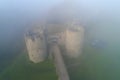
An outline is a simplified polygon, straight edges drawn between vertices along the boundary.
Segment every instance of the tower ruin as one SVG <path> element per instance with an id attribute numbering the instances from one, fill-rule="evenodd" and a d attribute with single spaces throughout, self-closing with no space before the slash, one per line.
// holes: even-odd
<path id="1" fill-rule="evenodd" d="M 46 44 L 45 40 L 44 31 L 42 27 L 35 27 L 30 29 L 26 32 L 25 37 L 26 47 L 27 47 L 29 58 L 32 62 L 37 63 L 45 60 L 46 56 L 47 56 L 46 49 Z"/>

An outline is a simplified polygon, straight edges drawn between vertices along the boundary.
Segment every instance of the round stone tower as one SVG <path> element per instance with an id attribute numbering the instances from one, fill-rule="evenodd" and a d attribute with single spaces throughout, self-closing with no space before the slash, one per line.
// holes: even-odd
<path id="1" fill-rule="evenodd" d="M 46 56 L 47 56 L 46 49 L 46 45 L 45 40 L 44 31 L 42 27 L 33 27 L 33 28 L 28 30 L 26 33 L 25 37 L 26 45 L 28 52 L 29 58 L 32 62 L 37 63 L 45 60 Z"/>
<path id="2" fill-rule="evenodd" d="M 79 57 L 82 51 L 81 52 L 82 49 L 84 37 L 84 28 L 80 26 L 80 25 L 76 23 L 71 23 L 73 24 L 69 23 L 68 22 L 68 27 L 67 27 L 65 35 L 66 35 L 66 38 L 65 43 L 66 41 L 65 45 L 67 53 L 68 56 L 72 58 L 74 58 Z"/>

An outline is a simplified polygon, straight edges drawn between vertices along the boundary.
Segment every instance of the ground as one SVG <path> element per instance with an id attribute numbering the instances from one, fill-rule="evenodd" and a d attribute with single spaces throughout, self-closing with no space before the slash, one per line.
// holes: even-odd
<path id="1" fill-rule="evenodd" d="M 57 77 L 54 64 L 53 64 L 52 60 L 47 60 L 41 63 L 37 64 L 35 64 L 29 61 L 26 53 L 22 53 L 22 55 L 21 53 L 17 59 L 16 57 L 16 59 L 11 66 L 10 66 L 6 69 L 4 71 L 0 76 L 0 80 L 57 80 Z"/>

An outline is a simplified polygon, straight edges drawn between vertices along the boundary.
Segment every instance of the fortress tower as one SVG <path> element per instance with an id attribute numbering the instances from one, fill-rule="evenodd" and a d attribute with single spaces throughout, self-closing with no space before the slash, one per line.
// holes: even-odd
<path id="1" fill-rule="evenodd" d="M 32 62 L 37 63 L 45 60 L 45 59 L 47 55 L 46 50 L 46 44 L 45 40 L 44 31 L 42 27 L 35 27 L 30 29 L 26 32 L 25 38 L 26 44 L 26 45 L 28 52 L 29 58 Z"/>
<path id="2" fill-rule="evenodd" d="M 74 23 L 68 23 L 68 25 L 65 32 L 66 37 L 65 40 L 65 46 L 67 53 L 66 52 L 67 56 L 68 56 L 72 58 L 76 58 L 79 57 L 82 51 L 83 42 L 84 38 L 84 28 L 78 24 L 73 22 Z"/>

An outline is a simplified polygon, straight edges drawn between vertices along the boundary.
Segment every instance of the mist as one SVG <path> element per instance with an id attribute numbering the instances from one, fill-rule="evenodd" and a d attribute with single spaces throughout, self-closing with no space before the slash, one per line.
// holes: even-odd
<path id="1" fill-rule="evenodd" d="M 102 40 L 108 43 L 110 47 L 105 49 L 108 50 L 103 57 L 109 54 L 108 58 L 115 64 L 116 64 L 117 69 L 120 65 L 117 65 L 119 60 L 119 58 L 118 58 L 120 50 L 119 51 L 120 43 L 119 44 L 120 38 L 119 36 L 120 32 L 120 26 L 119 28 L 120 22 L 120 1 L 118 0 L 0 0 L 0 66 L 0 72 L 3 71 L 3 68 L 12 62 L 9 62 L 14 59 L 14 57 L 24 50 L 25 46 L 24 41 L 24 33 L 26 29 L 26 27 L 28 27 L 35 24 L 36 22 L 38 23 L 43 20 L 45 19 L 50 20 L 54 19 L 54 18 L 63 20 L 64 22 L 65 17 L 74 17 L 75 19 L 79 19 L 80 24 L 84 27 L 87 33 L 87 30 L 94 33 L 90 33 L 91 37 L 90 40 L 93 40 L 93 35 L 94 37 L 94 39 L 101 40 Z M 114 57 L 114 58 L 112 57 L 113 55 Z M 66 14 L 67 12 L 67 16 Z"/>
<path id="2" fill-rule="evenodd" d="M 90 22 L 95 21 L 101 20 L 102 21 L 108 21 L 107 24 L 110 21 L 119 22 L 120 17 L 119 16 L 120 12 L 119 7 L 120 7 L 119 5 L 120 1 L 116 0 L 105 0 L 107 1 L 101 0 L 90 0 L 92 1 L 86 0 L 69 0 L 71 1 L 65 0 L 66 1 L 62 0 L 39 0 L 41 1 L 36 0 L 32 1 L 33 0 L 19 0 L 21 1 L 14 0 L 10 1 L 8 0 L 4 0 L 6 1 L 1 0 L 0 3 L 0 32 L 4 32 L 2 33 L 7 34 L 3 37 L 10 36 L 8 37 L 12 36 L 13 32 L 18 32 L 15 30 L 18 30 L 22 28 L 23 27 L 30 25 L 31 22 L 36 20 L 38 19 L 42 19 L 44 15 L 45 16 L 49 14 L 48 12 L 53 9 L 53 8 L 57 6 L 58 7 L 66 6 L 67 3 L 70 6 L 75 7 L 72 9 L 76 9 L 76 13 L 77 13 L 75 16 L 79 17 L 81 21 L 82 22 L 80 23 L 85 25 Z M 1 34 L 0 34 L 1 36 L 3 35 Z M 51 13 L 50 14 L 51 16 Z"/>

